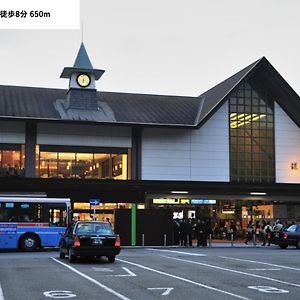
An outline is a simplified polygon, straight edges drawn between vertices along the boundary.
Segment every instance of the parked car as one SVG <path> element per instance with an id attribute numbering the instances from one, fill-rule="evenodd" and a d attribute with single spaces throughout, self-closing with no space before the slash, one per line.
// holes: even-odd
<path id="1" fill-rule="evenodd" d="M 289 246 L 295 246 L 300 249 L 300 224 L 293 224 L 286 228 L 281 229 L 283 230 L 273 232 L 271 238 L 271 243 L 275 244 L 279 246 L 283 249 L 285 249 Z"/>
<path id="2" fill-rule="evenodd" d="M 63 259 L 67 255 L 71 263 L 75 261 L 79 257 L 99 257 L 106 256 L 111 264 L 115 261 L 115 256 L 120 253 L 120 237 L 116 234 L 113 231 L 110 224 L 108 222 L 90 221 L 79 221 L 74 224 L 68 227 L 62 237 L 60 241 L 59 256 Z"/>

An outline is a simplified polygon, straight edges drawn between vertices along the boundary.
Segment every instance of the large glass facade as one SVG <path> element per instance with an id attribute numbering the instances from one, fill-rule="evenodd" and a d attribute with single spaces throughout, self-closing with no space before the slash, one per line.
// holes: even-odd
<path id="1" fill-rule="evenodd" d="M 269 94 L 259 90 L 255 90 L 248 82 L 240 85 L 236 92 L 230 95 L 229 101 L 230 127 L 230 167 L 231 181 L 240 182 L 275 182 L 274 141 L 274 102 Z"/>
<path id="2" fill-rule="evenodd" d="M 84 149 L 80 149 L 80 152 L 75 149 L 72 151 L 65 151 L 61 150 L 57 151 L 43 150 L 43 147 L 39 147 L 39 154 L 37 157 L 37 176 L 43 178 L 69 178 L 92 179 L 113 179 L 126 180 L 128 177 L 127 171 L 128 159 L 128 153 L 108 153 L 92 152 L 85 152 Z"/>
<path id="3" fill-rule="evenodd" d="M 0 144 L 0 177 L 17 177 L 24 176 L 24 164 L 25 154 L 24 145 L 16 144 Z"/>

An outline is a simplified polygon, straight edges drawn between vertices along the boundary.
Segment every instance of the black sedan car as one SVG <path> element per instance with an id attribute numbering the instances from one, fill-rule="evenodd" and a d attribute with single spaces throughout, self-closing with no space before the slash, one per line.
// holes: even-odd
<path id="1" fill-rule="evenodd" d="M 272 237 L 271 242 L 279 246 L 283 249 L 285 249 L 289 246 L 295 246 L 300 249 L 300 224 L 294 224 L 290 226 L 281 230 L 282 231 L 275 231 L 272 233 Z"/>
<path id="2" fill-rule="evenodd" d="M 70 262 L 74 262 L 78 257 L 99 257 L 106 256 L 109 262 L 113 263 L 115 260 L 115 256 L 120 253 L 120 239 L 118 235 L 114 234 L 110 224 L 108 222 L 90 221 L 79 221 L 67 228 L 60 241 L 60 246 L 59 250 L 60 254 L 60 258 L 65 258 L 66 254 L 68 257 Z"/>

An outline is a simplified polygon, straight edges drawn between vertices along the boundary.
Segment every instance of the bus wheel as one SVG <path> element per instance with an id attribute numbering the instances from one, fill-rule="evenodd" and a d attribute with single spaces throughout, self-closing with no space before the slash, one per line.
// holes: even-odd
<path id="1" fill-rule="evenodd" d="M 29 234 L 25 234 L 27 235 L 22 236 L 20 242 L 20 248 L 24 251 L 33 251 L 37 249 L 39 242 L 38 243 L 38 239 L 35 235 Z"/>

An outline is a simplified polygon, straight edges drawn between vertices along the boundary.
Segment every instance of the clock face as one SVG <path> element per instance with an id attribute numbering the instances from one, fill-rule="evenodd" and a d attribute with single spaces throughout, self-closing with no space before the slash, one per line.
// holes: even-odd
<path id="1" fill-rule="evenodd" d="M 87 87 L 90 83 L 91 82 L 90 77 L 86 74 L 79 74 L 77 78 L 77 82 L 79 86 L 83 87 Z"/>

